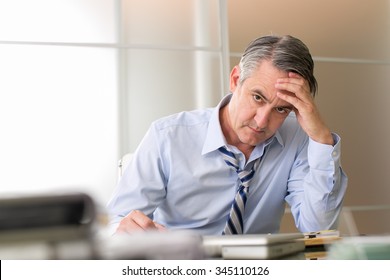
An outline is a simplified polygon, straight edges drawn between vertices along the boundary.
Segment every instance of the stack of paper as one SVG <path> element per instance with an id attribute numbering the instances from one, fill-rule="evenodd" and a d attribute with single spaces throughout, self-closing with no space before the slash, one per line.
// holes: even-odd
<path id="1" fill-rule="evenodd" d="M 329 245 L 337 241 L 341 240 L 339 231 L 335 230 L 323 230 L 325 231 L 309 232 L 304 234 L 304 240 L 306 248 L 305 251 L 305 259 L 323 259 L 327 258 L 327 249 Z"/>

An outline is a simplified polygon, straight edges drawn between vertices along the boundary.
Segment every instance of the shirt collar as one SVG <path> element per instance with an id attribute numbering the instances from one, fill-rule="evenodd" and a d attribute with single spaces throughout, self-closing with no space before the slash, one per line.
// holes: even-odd
<path id="1" fill-rule="evenodd" d="M 206 137 L 203 147 L 202 151 L 202 155 L 203 155 L 216 150 L 222 146 L 227 146 L 226 140 L 221 128 L 219 117 L 219 112 L 222 107 L 229 103 L 232 96 L 231 92 L 230 94 L 226 95 L 214 109 L 210 119 Z M 262 154 L 264 147 L 272 143 L 275 138 L 276 138 L 280 145 L 284 147 L 284 142 L 279 132 L 280 131 L 276 131 L 275 135 L 266 141 L 257 145 L 255 149 Z"/>
<path id="2" fill-rule="evenodd" d="M 226 145 L 226 140 L 223 134 L 220 123 L 219 116 L 219 112 L 222 107 L 229 103 L 232 96 L 232 94 L 227 94 L 214 109 L 213 111 L 210 119 L 206 137 L 203 147 L 202 151 L 202 155 L 206 154 L 215 150 L 216 150 L 222 146 Z"/>

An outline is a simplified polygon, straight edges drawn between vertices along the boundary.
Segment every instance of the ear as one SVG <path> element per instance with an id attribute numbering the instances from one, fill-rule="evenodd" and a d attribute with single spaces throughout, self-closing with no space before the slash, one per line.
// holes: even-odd
<path id="1" fill-rule="evenodd" d="M 233 92 L 234 92 L 238 85 L 239 81 L 240 74 L 240 70 L 237 64 L 232 70 L 230 74 L 230 91 Z"/>

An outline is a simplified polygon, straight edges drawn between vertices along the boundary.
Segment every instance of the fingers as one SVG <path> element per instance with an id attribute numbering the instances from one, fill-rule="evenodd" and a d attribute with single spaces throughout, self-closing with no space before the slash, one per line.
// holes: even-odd
<path id="1" fill-rule="evenodd" d="M 304 79 L 298 74 L 290 72 L 287 78 L 281 78 L 277 80 L 275 87 L 279 90 L 278 95 L 279 97 L 295 106 L 298 105 L 298 102 L 301 101 L 305 103 L 313 103 L 313 98 L 310 92 L 310 88 L 308 82 Z"/>
<path id="2" fill-rule="evenodd" d="M 162 225 L 155 222 L 154 223 L 154 224 L 157 230 L 163 232 L 167 231 L 166 227 Z"/>
<path id="3" fill-rule="evenodd" d="M 124 232 L 129 233 L 139 231 L 156 230 L 161 231 L 165 231 L 166 229 L 164 226 L 157 223 L 152 220 L 146 215 L 142 212 L 138 210 L 132 210 L 126 217 L 122 219 L 118 227 L 117 232 L 118 233 L 122 233 Z"/>

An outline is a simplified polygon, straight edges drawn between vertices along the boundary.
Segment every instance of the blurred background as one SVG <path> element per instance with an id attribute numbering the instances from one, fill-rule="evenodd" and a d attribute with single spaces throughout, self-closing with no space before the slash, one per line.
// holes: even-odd
<path id="1" fill-rule="evenodd" d="M 387 176 L 390 160 L 388 145 L 390 141 L 389 121 L 390 89 L 390 0 L 362 1 L 258 0 L 0 0 L 0 139 L 0 196 L 76 190 L 88 193 L 101 205 L 105 205 L 116 183 L 118 161 L 124 154 L 134 151 L 152 121 L 162 116 L 184 110 L 215 106 L 228 89 L 228 75 L 247 44 L 255 37 L 272 34 L 290 34 L 299 38 L 308 45 L 315 61 L 315 73 L 319 83 L 317 103 L 331 129 L 342 137 L 342 164 L 349 177 L 349 184 L 341 226 L 351 233 L 350 217 L 360 235 L 390 233 L 390 180 Z M 280 231 L 296 231 L 288 209 Z"/>

